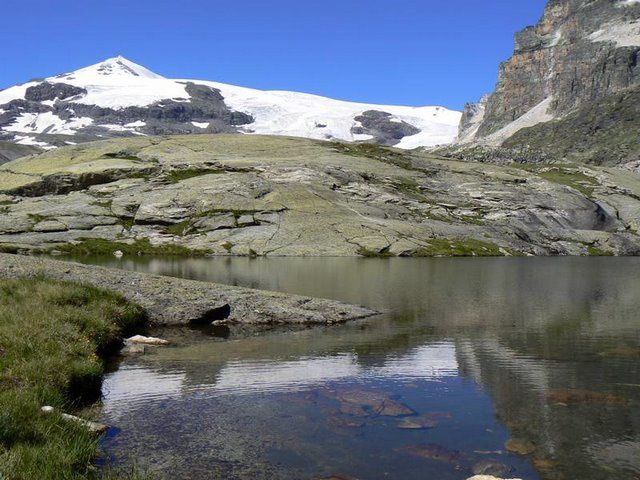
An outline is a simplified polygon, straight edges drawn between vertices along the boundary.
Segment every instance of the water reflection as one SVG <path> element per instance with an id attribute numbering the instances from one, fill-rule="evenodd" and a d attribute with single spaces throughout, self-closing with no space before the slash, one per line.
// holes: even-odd
<path id="1" fill-rule="evenodd" d="M 640 471 L 640 259 L 567 259 L 399 259 L 381 260 L 335 259 L 208 259 L 178 261 L 91 259 L 128 268 L 346 300 L 390 311 L 382 317 L 338 327 L 253 336 L 230 335 L 228 340 L 168 331 L 161 333 L 174 336 L 175 346 L 125 360 L 120 369 L 106 378 L 105 421 L 123 430 L 104 441 L 106 452 L 121 461 L 138 454 L 157 472 L 170 471 L 179 478 L 252 478 L 313 479 L 341 475 L 345 478 L 465 479 L 481 467 L 508 466 L 512 471 L 505 477 L 529 479 L 638 479 Z M 510 446 L 524 455 L 505 450 L 505 442 L 511 438 Z"/>

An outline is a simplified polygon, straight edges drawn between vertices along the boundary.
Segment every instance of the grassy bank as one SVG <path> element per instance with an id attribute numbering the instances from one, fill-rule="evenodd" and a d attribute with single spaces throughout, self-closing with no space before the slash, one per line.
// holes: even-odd
<path id="1" fill-rule="evenodd" d="M 97 478 L 98 474 L 93 467 L 97 451 L 97 438 L 80 425 L 62 419 L 58 413 L 46 415 L 39 412 L 42 405 L 53 405 L 57 412 L 71 412 L 96 400 L 100 392 L 105 356 L 117 346 L 119 338 L 141 327 L 145 317 L 142 309 L 129 303 L 118 295 L 87 286 L 38 278 L 21 280 L 0 281 L 0 480 L 31 480 Z"/>

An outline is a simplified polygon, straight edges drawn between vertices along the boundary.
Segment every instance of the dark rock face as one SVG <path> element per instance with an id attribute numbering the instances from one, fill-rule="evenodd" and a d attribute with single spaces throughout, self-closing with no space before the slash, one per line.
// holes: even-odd
<path id="1" fill-rule="evenodd" d="M 640 28 L 640 4 L 610 0 L 550 0 L 542 18 L 536 26 L 529 27 L 516 35 L 515 41 L 516 45 L 513 57 L 501 65 L 496 90 L 488 100 L 485 116 L 478 132 L 479 138 L 488 135 L 517 119 L 547 98 L 552 97 L 551 111 L 557 116 L 566 114 L 583 105 L 640 84 L 640 65 L 638 61 L 640 46 L 638 39 Z"/>
<path id="2" fill-rule="evenodd" d="M 74 98 L 87 93 L 84 89 L 61 83 L 52 83 L 44 82 L 27 89 L 25 99 L 15 100 L 0 106 L 0 127 L 12 124 L 20 116 L 26 113 L 52 113 L 63 120 L 84 117 L 93 119 L 93 125 L 78 129 L 73 142 L 81 142 L 99 139 L 132 135 L 131 131 L 113 129 L 112 125 L 123 126 L 129 123 L 143 121 L 146 125 L 139 128 L 138 132 L 150 135 L 161 135 L 203 133 L 236 133 L 240 126 L 253 123 L 254 119 L 250 115 L 232 110 L 225 104 L 224 99 L 219 90 L 203 85 L 188 82 L 184 88 L 190 96 L 189 100 L 171 99 L 163 100 L 145 107 L 129 107 L 121 109 L 102 108 L 97 106 L 71 102 Z M 64 145 L 65 138 L 58 139 L 46 131 L 36 136 L 36 140 L 41 140 L 56 146 Z M 209 124 L 206 128 L 196 127 L 192 122 Z M 52 106 L 40 102 L 58 99 Z"/>
<path id="3" fill-rule="evenodd" d="M 44 82 L 37 85 L 27 88 L 25 95 L 25 99 L 30 101 L 39 102 L 58 99 L 62 100 L 87 93 L 86 89 L 62 83 L 52 83 Z"/>
<path id="4" fill-rule="evenodd" d="M 373 136 L 376 143 L 391 146 L 397 144 L 402 138 L 420 133 L 420 129 L 404 121 L 394 121 L 391 114 L 386 112 L 374 110 L 369 110 L 354 118 L 360 123 L 362 127 L 353 127 L 351 131 L 354 134 L 363 134 Z"/>

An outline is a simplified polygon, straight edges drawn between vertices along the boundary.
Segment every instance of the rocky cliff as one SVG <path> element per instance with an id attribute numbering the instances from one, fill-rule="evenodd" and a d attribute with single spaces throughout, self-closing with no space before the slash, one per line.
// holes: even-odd
<path id="1" fill-rule="evenodd" d="M 495 92 L 490 95 L 483 109 L 470 104 L 464 113 L 467 125 L 462 125 L 460 138 L 498 145 L 518 133 L 518 140 L 509 142 L 511 147 L 528 147 L 529 136 L 520 130 L 534 131 L 545 123 L 545 137 L 555 131 L 564 131 L 550 143 L 534 142 L 533 147 L 545 147 L 553 154 L 556 143 L 567 154 L 573 141 L 603 128 L 618 132 L 619 122 L 610 122 L 606 125 L 590 122 L 577 125 L 570 115 L 583 109 L 590 109 L 593 120 L 617 114 L 617 104 L 624 108 L 633 106 L 632 96 L 623 93 L 640 88 L 640 66 L 638 59 L 640 48 L 640 0 L 550 0 L 539 23 L 516 34 L 514 55 L 500 66 L 499 77 Z M 629 141 L 633 153 L 637 152 L 638 135 L 634 135 Z M 629 159 L 629 151 L 616 155 L 616 163 Z M 624 128 L 638 129 L 638 117 Z M 585 151 L 591 152 L 596 146 L 590 145 Z M 619 100 L 611 105 L 611 97 Z M 591 155 L 587 154 L 585 159 L 590 161 Z"/>

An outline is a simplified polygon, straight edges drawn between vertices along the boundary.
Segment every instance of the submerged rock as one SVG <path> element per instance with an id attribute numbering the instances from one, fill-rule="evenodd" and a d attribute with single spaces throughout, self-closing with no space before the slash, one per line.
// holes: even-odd
<path id="1" fill-rule="evenodd" d="M 338 398 L 341 402 L 340 411 L 349 415 L 366 417 L 369 416 L 384 416 L 397 417 L 415 415 L 416 412 L 404 404 L 387 396 L 382 393 L 359 390 L 354 391 L 342 392 L 338 394 Z"/>
<path id="2" fill-rule="evenodd" d="M 493 460 L 489 459 L 485 460 L 482 460 L 478 462 L 473 466 L 472 471 L 475 475 L 490 475 L 502 477 L 509 474 L 514 470 L 512 466 Z"/>
<path id="3" fill-rule="evenodd" d="M 430 443 L 431 444 L 417 445 L 410 445 L 403 448 L 407 453 L 443 463 L 453 464 L 457 464 L 461 458 L 461 455 L 459 451 L 450 450 L 438 444 Z"/>
<path id="4" fill-rule="evenodd" d="M 557 389 L 549 391 L 547 396 L 549 400 L 556 403 L 566 405 L 585 403 L 613 404 L 622 405 L 629 403 L 627 399 L 616 395 L 588 390 L 572 389 Z"/>
<path id="5" fill-rule="evenodd" d="M 505 448 L 509 451 L 521 455 L 528 455 L 532 453 L 537 449 L 534 443 L 528 440 L 519 438 L 510 438 L 505 444 Z"/>
<path id="6" fill-rule="evenodd" d="M 398 423 L 398 428 L 403 429 L 415 430 L 430 429 L 437 427 L 438 423 L 436 420 L 430 417 L 410 417 L 404 419 Z"/>
<path id="7" fill-rule="evenodd" d="M 146 350 L 144 345 L 142 344 L 138 344 L 132 343 L 134 344 L 125 344 L 125 346 L 121 349 L 120 353 L 123 355 L 137 355 L 144 354 Z"/>

